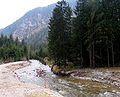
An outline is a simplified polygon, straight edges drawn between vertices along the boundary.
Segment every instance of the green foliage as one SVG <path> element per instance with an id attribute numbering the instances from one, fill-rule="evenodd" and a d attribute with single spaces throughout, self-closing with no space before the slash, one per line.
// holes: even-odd
<path id="1" fill-rule="evenodd" d="M 23 58 L 27 58 L 27 53 L 28 55 L 26 44 L 24 43 L 19 42 L 18 39 L 14 40 L 11 34 L 9 38 L 5 36 L 1 35 L 0 40 L 0 60 L 3 61 L 15 61 L 19 60 Z"/>
<path id="2" fill-rule="evenodd" d="M 120 8 L 118 8 L 120 4 L 119 0 L 78 0 L 77 3 L 76 10 L 75 8 L 75 13 L 76 17 L 72 20 L 74 20 L 73 23 L 73 45 L 74 43 L 73 52 L 74 50 L 73 54 L 75 55 L 75 62 L 77 61 L 81 66 L 90 67 L 100 67 L 107 66 L 109 67 L 119 63 L 120 61 L 119 61 L 114 60 L 118 57 L 115 56 L 119 56 L 117 48 L 115 50 L 115 45 L 119 46 L 117 45 L 119 45 L 118 39 L 116 42 L 115 40 L 119 38 L 117 37 L 120 37 L 118 34 L 120 32 L 119 27 L 119 20 L 118 13 L 120 16 L 120 11 L 119 13 Z"/>
<path id="3" fill-rule="evenodd" d="M 36 59 L 42 61 L 43 58 L 48 57 L 48 48 L 47 44 L 41 44 L 36 48 L 34 48 L 30 49 L 30 58 L 32 59 Z"/>
<path id="4" fill-rule="evenodd" d="M 71 17 L 72 13 L 71 8 L 70 8 L 68 3 L 63 0 L 59 2 L 58 2 L 56 6 L 53 11 L 53 14 L 50 20 L 49 27 L 48 42 L 49 40 L 48 46 L 49 54 L 51 58 L 55 61 L 55 64 L 59 65 L 63 64 L 64 65 L 66 64 L 66 60 L 67 60 L 69 56 L 70 44 L 71 44 L 70 42 L 71 36 L 70 38 L 71 34 Z"/>
<path id="5" fill-rule="evenodd" d="M 119 52 L 120 46 L 120 0 L 78 0 L 77 3 L 76 7 L 74 11 L 74 16 L 71 20 L 71 10 L 67 3 L 63 0 L 57 4 L 53 12 L 53 15 L 50 20 L 49 28 L 48 47 L 51 59 L 52 58 L 57 64 L 57 62 L 62 65 L 62 61 L 68 61 L 72 62 L 76 65 L 78 65 L 82 67 L 106 67 L 117 66 L 119 65 L 116 65 L 120 63 L 119 57 L 120 59 L 120 50 Z"/>

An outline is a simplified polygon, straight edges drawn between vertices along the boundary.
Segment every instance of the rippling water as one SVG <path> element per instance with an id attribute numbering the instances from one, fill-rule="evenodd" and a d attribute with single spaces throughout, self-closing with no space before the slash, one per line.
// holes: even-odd
<path id="1" fill-rule="evenodd" d="M 23 82 L 32 83 L 45 87 L 47 87 L 58 92 L 65 97 L 120 97 L 120 92 L 118 88 L 113 86 L 109 86 L 109 85 L 97 82 L 88 81 L 84 80 L 79 80 L 69 77 L 63 77 L 57 76 L 51 72 L 51 70 L 48 65 L 44 65 L 38 61 L 36 60 L 31 60 L 31 65 L 26 67 L 15 71 L 17 74 L 19 79 Z"/>

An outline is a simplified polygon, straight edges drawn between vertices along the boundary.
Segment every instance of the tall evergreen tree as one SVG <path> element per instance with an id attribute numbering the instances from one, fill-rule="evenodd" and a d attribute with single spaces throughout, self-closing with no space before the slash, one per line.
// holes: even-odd
<path id="1" fill-rule="evenodd" d="M 87 0 L 78 0 L 77 3 L 75 10 L 75 18 L 73 20 L 73 53 L 74 51 L 73 57 L 75 57 L 75 59 L 74 59 L 77 63 L 75 64 L 80 64 L 81 67 L 84 63 L 84 57 L 86 50 L 85 52 L 86 46 L 84 44 L 85 39 L 85 35 L 88 29 L 87 24 L 89 11 L 88 2 Z"/>
<path id="2" fill-rule="evenodd" d="M 71 25 L 70 27 L 71 20 L 71 16 L 72 12 L 70 7 L 69 6 L 66 1 L 62 0 L 63 1 L 58 2 L 56 6 L 53 11 L 53 15 L 50 20 L 49 27 L 49 32 L 48 39 L 49 43 L 48 44 L 48 48 L 51 58 L 54 60 L 57 65 L 65 65 L 68 57 L 70 44 L 69 39 L 70 41 Z"/>
<path id="3" fill-rule="evenodd" d="M 63 0 L 60 2 L 58 2 L 53 12 L 53 15 L 50 20 L 49 27 L 49 34 L 48 41 L 49 39 L 48 47 L 50 55 L 50 57 L 54 60 L 57 65 L 66 64 L 67 60 L 72 62 L 76 65 L 78 65 L 82 67 L 105 67 L 118 66 L 115 64 L 119 64 L 120 52 L 119 50 L 120 48 L 120 0 L 78 0 L 74 12 L 73 18 L 71 20 L 71 10 L 68 4 Z"/>
<path id="4" fill-rule="evenodd" d="M 120 36 L 119 33 L 119 18 L 118 18 L 120 13 L 119 10 L 120 10 L 119 6 L 120 2 L 119 0 L 78 0 L 77 3 L 77 5 L 75 11 L 75 17 L 73 23 L 73 44 L 74 42 L 73 51 L 74 51 L 73 53 L 74 57 L 78 60 L 75 61 L 81 62 L 78 64 L 83 65 L 84 63 L 84 67 L 86 64 L 83 62 L 87 61 L 88 63 L 88 57 L 86 56 L 88 53 L 86 52 L 89 52 L 89 56 L 90 67 L 102 66 L 106 66 L 111 67 L 109 66 L 114 66 L 115 62 L 115 56 L 119 56 L 119 55 L 115 50 L 115 46 L 119 47 L 119 39 L 118 37 Z M 106 65 L 101 65 L 103 64 L 108 64 Z"/>

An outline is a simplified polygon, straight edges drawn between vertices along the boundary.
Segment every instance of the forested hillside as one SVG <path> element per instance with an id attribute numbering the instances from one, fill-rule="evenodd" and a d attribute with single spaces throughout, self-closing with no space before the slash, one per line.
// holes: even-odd
<path id="1" fill-rule="evenodd" d="M 65 0 L 60 1 L 62 2 L 58 2 L 56 6 L 53 11 L 52 16 L 50 20 L 49 27 L 49 33 L 48 38 L 49 44 L 48 42 L 49 55 L 56 65 L 68 65 L 68 62 L 71 62 L 78 66 L 83 67 L 109 67 L 120 66 L 120 15 L 120 0 L 78 0 L 77 3 L 76 7 L 73 11 L 72 10 L 69 5 Z M 73 12 L 75 16 L 73 17 L 72 13 Z"/>
<path id="2" fill-rule="evenodd" d="M 44 43 L 46 43 L 47 39 L 48 33 L 45 32 L 48 32 L 48 25 L 50 17 L 51 17 L 52 11 L 55 6 L 55 4 L 53 4 L 43 7 L 39 7 L 31 10 L 27 12 L 24 16 L 17 20 L 15 22 L 8 26 L 0 30 L 0 34 L 1 33 L 8 36 L 12 34 L 14 39 L 18 37 L 19 40 L 23 40 L 24 39 L 29 45 L 34 46 L 33 44 L 37 42 L 37 45 Z M 75 7 L 76 1 L 77 0 L 69 0 L 67 1 L 71 3 L 70 4 L 72 7 L 73 8 Z"/>
<path id="3" fill-rule="evenodd" d="M 18 38 L 17 37 L 15 41 L 12 36 L 11 34 L 9 38 L 5 36 L 1 35 L 0 40 L 0 61 L 12 61 L 23 60 L 24 58 L 24 60 L 28 58 L 28 50 L 24 42 L 25 41 L 19 42 Z"/>

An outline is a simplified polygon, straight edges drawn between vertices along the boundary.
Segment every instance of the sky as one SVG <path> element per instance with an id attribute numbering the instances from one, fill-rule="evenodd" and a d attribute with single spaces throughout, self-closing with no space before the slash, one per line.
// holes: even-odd
<path id="1" fill-rule="evenodd" d="M 0 29 L 5 27 L 11 24 L 15 21 L 21 17 L 27 12 L 32 9 L 36 8 L 37 7 L 41 7 L 46 6 L 48 5 L 56 2 L 60 0 L 0 0 Z"/>

